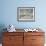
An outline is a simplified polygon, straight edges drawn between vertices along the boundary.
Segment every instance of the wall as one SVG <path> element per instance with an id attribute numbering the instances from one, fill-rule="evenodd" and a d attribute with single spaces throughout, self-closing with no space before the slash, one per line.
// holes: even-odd
<path id="1" fill-rule="evenodd" d="M 0 20 L 0 24 L 2 24 L 6 26 L 10 24 L 12 24 L 17 28 L 23 28 L 36 27 L 40 27 L 38 26 L 46 28 L 46 20 L 45 22 L 46 18 L 46 7 L 45 3 L 46 5 L 46 0 L 42 1 L 44 0 L 1 0 L 1 11 Z M 17 7 L 25 7 L 23 6 L 30 7 L 35 7 L 35 22 L 18 22 L 17 19 Z"/>

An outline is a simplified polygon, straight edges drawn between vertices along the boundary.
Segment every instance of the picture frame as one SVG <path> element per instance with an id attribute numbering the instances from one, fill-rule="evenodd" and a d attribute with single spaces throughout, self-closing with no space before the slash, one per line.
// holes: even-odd
<path id="1" fill-rule="evenodd" d="M 35 7 L 18 7 L 17 10 L 17 20 L 23 22 L 34 22 L 35 20 Z"/>

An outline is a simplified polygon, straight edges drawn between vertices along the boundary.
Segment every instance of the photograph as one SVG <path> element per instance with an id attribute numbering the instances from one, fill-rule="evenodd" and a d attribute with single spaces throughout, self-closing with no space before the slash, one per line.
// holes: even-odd
<path id="1" fill-rule="evenodd" d="M 28 21 L 26 22 L 31 21 L 29 22 L 34 21 L 35 21 L 35 7 L 18 7 L 17 10 L 17 20 L 20 21 L 26 21 L 24 22 Z"/>

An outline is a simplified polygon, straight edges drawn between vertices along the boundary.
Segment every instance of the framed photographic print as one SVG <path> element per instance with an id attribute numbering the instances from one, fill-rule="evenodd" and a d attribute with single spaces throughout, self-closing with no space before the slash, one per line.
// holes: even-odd
<path id="1" fill-rule="evenodd" d="M 17 10 L 17 20 L 19 21 L 21 21 L 24 22 L 22 21 L 27 22 L 29 21 L 30 22 L 35 21 L 35 7 L 18 7 Z"/>

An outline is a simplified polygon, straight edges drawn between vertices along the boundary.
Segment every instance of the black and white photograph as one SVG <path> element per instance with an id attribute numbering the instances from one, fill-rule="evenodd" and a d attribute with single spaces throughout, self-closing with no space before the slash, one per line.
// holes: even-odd
<path id="1" fill-rule="evenodd" d="M 35 7 L 18 7 L 17 10 L 17 17 L 18 21 L 28 21 L 26 22 L 31 21 L 35 21 Z"/>

